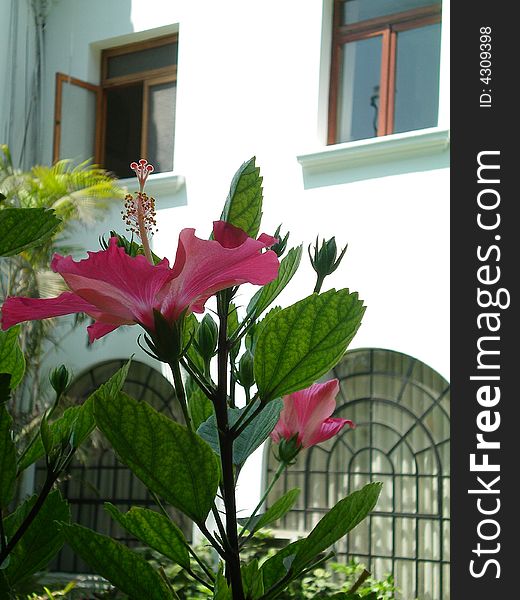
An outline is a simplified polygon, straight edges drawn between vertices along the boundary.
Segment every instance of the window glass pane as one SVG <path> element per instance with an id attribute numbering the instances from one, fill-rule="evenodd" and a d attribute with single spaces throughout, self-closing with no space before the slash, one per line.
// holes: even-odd
<path id="1" fill-rule="evenodd" d="M 86 88 L 64 81 L 62 87 L 61 126 L 59 153 L 59 159 L 68 158 L 77 163 L 94 158 L 95 148 L 96 114 L 96 93 Z"/>
<path id="2" fill-rule="evenodd" d="M 173 66 L 177 63 L 177 56 L 178 46 L 177 41 L 164 45 L 124 54 L 108 58 L 107 78 L 111 78 L 138 73 L 140 72 L 164 67 Z"/>
<path id="3" fill-rule="evenodd" d="M 148 109 L 147 155 L 147 158 L 155 167 L 156 172 L 164 172 L 173 170 L 173 148 L 174 138 L 175 116 L 176 82 L 169 82 L 149 86 Z"/>
<path id="4" fill-rule="evenodd" d="M 441 2 L 434 0 L 347 0 L 343 6 L 342 24 L 351 24 L 370 19 L 402 12 L 421 7 L 437 5 Z"/>
<path id="5" fill-rule="evenodd" d="M 106 90 L 107 109 L 106 107 L 105 158 L 104 164 L 105 168 L 113 172 L 120 177 L 125 178 L 134 175 L 129 166 L 130 163 L 140 157 L 141 151 L 142 105 L 142 84 L 130 86 L 119 87 Z"/>
<path id="6" fill-rule="evenodd" d="M 440 40 L 441 27 L 439 23 L 416 29 L 400 32 L 397 39 L 396 91 L 395 99 L 394 132 L 396 133 L 430 127 L 437 125 L 439 89 Z"/>
<path id="7" fill-rule="evenodd" d="M 338 119 L 337 142 L 345 142 L 373 137 L 377 135 L 377 127 L 379 104 L 379 92 L 381 69 L 381 50 L 382 40 L 381 36 L 377 36 L 344 44 L 342 52 L 342 65 L 340 77 L 340 87 L 338 107 Z"/>

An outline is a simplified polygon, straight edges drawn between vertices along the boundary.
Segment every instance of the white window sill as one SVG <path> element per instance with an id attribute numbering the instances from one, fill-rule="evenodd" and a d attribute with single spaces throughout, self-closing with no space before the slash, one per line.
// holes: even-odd
<path id="1" fill-rule="evenodd" d="M 322 173 L 328 171 L 346 170 L 405 160 L 411 158 L 431 156 L 446 152 L 449 148 L 450 141 L 449 130 L 434 127 L 426 129 L 379 137 L 328 146 L 321 151 L 302 154 L 296 157 L 298 161 L 302 166 L 304 174 Z"/>
<path id="2" fill-rule="evenodd" d="M 154 197 L 158 202 L 161 196 L 167 195 L 169 196 L 173 195 L 180 191 L 185 186 L 185 177 L 181 175 L 177 175 L 172 172 L 165 172 L 150 175 L 147 180 L 145 189 L 147 194 Z M 138 183 L 136 177 L 128 177 L 130 178 L 119 179 L 119 186 L 131 192 L 138 190 Z"/>

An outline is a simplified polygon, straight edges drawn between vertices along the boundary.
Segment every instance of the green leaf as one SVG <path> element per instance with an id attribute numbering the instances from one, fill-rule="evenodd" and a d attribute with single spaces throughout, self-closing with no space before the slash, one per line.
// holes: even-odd
<path id="1" fill-rule="evenodd" d="M 128 532 L 147 545 L 186 569 L 190 569 L 190 559 L 185 538 L 181 530 L 171 521 L 161 514 L 149 509 L 134 506 L 126 513 L 121 513 L 112 503 L 105 503 L 105 510 Z"/>
<path id="2" fill-rule="evenodd" d="M 0 508 L 4 508 L 8 506 L 13 497 L 15 487 L 16 473 L 16 449 L 12 439 L 11 429 L 12 419 L 5 406 L 0 404 Z"/>
<path id="3" fill-rule="evenodd" d="M 6 600 L 11 600 L 11 598 L 15 598 L 12 595 L 12 591 L 4 574 L 2 570 L 0 570 L 0 598 L 2 598 Z"/>
<path id="4" fill-rule="evenodd" d="M 252 531 L 256 531 L 282 518 L 292 507 L 296 501 L 300 493 L 300 488 L 294 488 L 286 493 L 280 498 L 264 513 L 260 515 L 252 521 L 249 529 Z"/>
<path id="5" fill-rule="evenodd" d="M 0 256 L 11 256 L 17 254 L 30 247 L 40 244 L 51 236 L 60 224 L 62 222 L 55 215 L 54 211 L 41 208 L 7 208 L 0 211 Z"/>
<path id="6" fill-rule="evenodd" d="M 266 440 L 278 421 L 280 413 L 283 407 L 283 401 L 279 399 L 265 406 L 262 410 L 240 434 L 234 442 L 233 451 L 233 462 L 237 465 L 243 464 L 250 455 Z M 216 420 L 214 414 L 198 428 L 198 433 L 211 447 L 215 453 L 220 454 L 220 450 Z M 231 427 L 235 424 L 245 409 L 234 409 L 228 408 L 228 419 Z M 253 407 L 250 414 L 256 409 Z M 257 401 L 256 406 L 260 403 Z"/>
<path id="7" fill-rule="evenodd" d="M 72 444 L 74 448 L 79 447 L 84 440 L 90 435 L 95 426 L 95 421 L 93 412 L 94 406 L 94 401 L 98 398 L 103 401 L 110 402 L 112 398 L 116 397 L 122 389 L 127 377 L 131 364 L 131 359 L 130 359 L 103 384 L 87 398 L 77 416 L 73 431 L 73 439 Z"/>
<path id="8" fill-rule="evenodd" d="M 213 407 L 212 403 L 205 394 L 191 378 L 189 378 L 190 384 L 186 386 L 186 392 L 188 400 L 188 408 L 191 420 L 192 420 L 193 426 L 196 429 L 204 422 L 213 415 Z"/>
<path id="9" fill-rule="evenodd" d="M 122 393 L 108 401 L 99 397 L 94 400 L 94 412 L 97 425 L 109 440 L 120 458 L 146 486 L 198 523 L 204 522 L 210 510 L 217 490 L 220 477 L 219 463 L 211 448 L 199 436 L 160 413 L 144 402 L 139 402 Z"/>
<path id="10" fill-rule="evenodd" d="M 204 371 L 204 360 L 197 351 L 193 342 L 196 337 L 196 334 L 200 325 L 197 319 L 193 313 L 191 313 L 185 317 L 182 331 L 183 335 L 182 345 L 183 349 L 188 347 L 187 354 L 189 358 L 195 365 L 202 374 Z"/>
<path id="11" fill-rule="evenodd" d="M 249 564 L 241 566 L 241 572 L 244 594 L 245 597 L 249 600 L 257 600 L 263 595 L 264 591 L 263 581 L 259 571 L 258 559 L 254 559 Z"/>
<path id="12" fill-rule="evenodd" d="M 4 572 L 9 583 L 13 586 L 37 571 L 44 569 L 55 554 L 59 551 L 63 544 L 63 537 L 55 521 L 70 522 L 70 512 L 68 504 L 61 496 L 60 491 L 56 490 L 48 495 L 36 516 L 20 540 L 9 555 L 10 561 Z M 7 538 L 11 538 L 25 519 L 36 502 L 38 496 L 34 495 L 18 507 L 15 512 L 8 516 L 4 522 L 5 531 Z"/>
<path id="13" fill-rule="evenodd" d="M 256 349 L 256 345 L 262 331 L 270 318 L 279 313 L 283 309 L 279 306 L 275 306 L 268 312 L 262 320 L 258 321 L 251 326 L 248 331 L 245 337 L 245 345 L 247 349 L 251 351 L 254 355 Z"/>
<path id="14" fill-rule="evenodd" d="M 4 373 L 11 374 L 10 388 L 14 390 L 20 382 L 25 371 L 25 359 L 21 350 L 18 342 L 20 330 L 20 326 L 18 325 L 5 331 L 0 331 L 0 373 Z"/>
<path id="15" fill-rule="evenodd" d="M 261 571 L 265 591 L 267 591 L 286 575 L 296 555 L 304 540 L 297 540 L 279 551 L 262 565 Z"/>
<path id="16" fill-rule="evenodd" d="M 232 600 L 232 593 L 229 587 L 225 577 L 223 574 L 222 564 L 221 562 L 216 578 L 214 591 L 213 600 Z"/>
<path id="17" fill-rule="evenodd" d="M 75 524 L 73 525 L 63 525 L 62 530 L 66 541 L 78 555 L 90 565 L 95 572 L 108 580 L 117 588 L 134 600 L 171 600 L 173 596 L 168 587 L 161 577 L 150 565 L 145 559 L 122 544 L 106 536 L 99 534 L 84 527 Z"/>
<path id="18" fill-rule="evenodd" d="M 255 351 L 255 377 L 260 397 L 265 402 L 305 388 L 315 382 L 339 361 L 359 327 L 365 309 L 357 294 L 344 290 L 331 290 L 319 295 L 314 294 L 279 312 L 268 319 L 259 336 Z"/>
<path id="19" fill-rule="evenodd" d="M 262 212 L 262 179 L 259 168 L 255 166 L 255 156 L 242 165 L 236 173 L 232 181 L 229 193 L 221 216 L 221 220 L 225 221 L 243 230 L 251 237 L 256 238 L 260 227 Z"/>
<path id="20" fill-rule="evenodd" d="M 70 435 L 72 448 L 78 448 L 90 434 L 96 425 L 93 414 L 93 407 L 94 399 L 98 397 L 108 402 L 119 393 L 127 376 L 131 361 L 129 360 L 106 382 L 90 395 L 82 405 L 67 408 L 61 417 L 49 425 L 50 434 L 55 443 Z M 25 452 L 21 455 L 18 466 L 19 473 L 46 454 L 40 434 Z"/>
<path id="21" fill-rule="evenodd" d="M 285 258 L 281 261 L 277 278 L 259 290 L 253 297 L 247 309 L 248 314 L 252 313 L 253 318 L 257 318 L 278 296 L 288 284 L 296 272 L 299 266 L 302 254 L 302 245 L 290 250 Z"/>
<path id="22" fill-rule="evenodd" d="M 383 484 L 378 482 L 368 484 L 358 491 L 354 492 L 339 502 L 322 518 L 299 548 L 292 566 L 293 570 L 297 573 L 304 569 L 314 558 L 344 536 L 363 520 L 375 506 Z"/>

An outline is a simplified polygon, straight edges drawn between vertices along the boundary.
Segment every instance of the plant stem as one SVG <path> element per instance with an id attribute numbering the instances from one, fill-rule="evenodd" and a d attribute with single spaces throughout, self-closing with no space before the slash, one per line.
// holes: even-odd
<path id="1" fill-rule="evenodd" d="M 244 412 L 236 423 L 232 429 L 233 437 L 235 438 L 239 436 L 247 427 L 260 413 L 263 409 L 265 405 L 261 403 L 257 405 L 251 415 L 246 418 L 245 419 L 246 413 L 250 411 L 249 407 L 253 407 L 255 403 L 251 401 L 246 407 Z"/>
<path id="2" fill-rule="evenodd" d="M 243 527 L 243 529 L 239 536 L 239 539 L 243 537 L 244 532 L 250 525 L 257 513 L 261 508 L 266 499 L 267 499 L 268 495 L 284 471 L 288 464 L 284 462 L 280 462 L 277 470 L 271 482 L 266 490 L 262 496 L 259 502 L 251 514 Z M 248 536 L 242 543 L 245 543 L 254 533 L 254 526 Z"/>
<path id="3" fill-rule="evenodd" d="M 325 276 L 318 275 L 317 277 L 317 281 L 314 288 L 313 293 L 319 293 L 321 290 L 321 288 L 325 279 Z"/>
<path id="4" fill-rule="evenodd" d="M 228 294 L 226 290 L 217 295 L 218 316 L 220 321 L 218 347 L 218 370 L 217 399 L 215 403 L 215 412 L 218 430 L 222 468 L 223 488 L 223 497 L 226 515 L 226 535 L 229 546 L 229 553 L 226 563 L 226 575 L 231 585 L 233 600 L 245 600 L 240 569 L 240 561 L 236 514 L 235 485 L 235 478 L 233 460 L 233 438 L 229 430 L 227 398 L 227 375 L 228 353 L 227 330 L 227 318 L 230 299 Z"/>
<path id="5" fill-rule="evenodd" d="M 3 516 L 2 509 L 0 506 L 0 551 L 5 551 L 6 545 L 6 541 L 3 523 Z"/>
<path id="6" fill-rule="evenodd" d="M 349 591 L 350 594 L 352 594 L 358 590 L 368 578 L 370 576 L 370 572 L 365 569 L 363 569 L 363 571 Z"/>
<path id="7" fill-rule="evenodd" d="M 45 482 L 35 503 L 26 517 L 14 534 L 10 540 L 5 546 L 0 553 L 0 565 L 1 565 L 23 536 L 35 518 L 42 507 L 58 476 L 58 474 L 48 471 Z"/>
<path id="8" fill-rule="evenodd" d="M 179 362 L 175 360 L 169 363 L 169 365 L 173 375 L 175 391 L 180 404 L 187 427 L 193 432 L 193 425 L 190 417 L 188 411 L 185 391 L 180 370 Z"/>
<path id="9" fill-rule="evenodd" d="M 226 548 L 227 542 L 227 535 L 221 518 L 215 503 L 213 503 L 212 509 L 212 513 L 215 519 L 224 547 Z"/>
<path id="10" fill-rule="evenodd" d="M 196 553 L 191 547 L 188 543 L 187 546 L 188 551 L 199 565 L 204 572 L 212 582 L 214 581 L 215 577 L 215 576 L 208 567 L 200 558 Z"/>
<path id="11" fill-rule="evenodd" d="M 202 375 L 191 362 L 188 357 L 184 358 L 181 358 L 180 363 L 183 367 L 194 379 L 197 383 L 200 388 L 209 399 L 214 403 L 216 399 L 215 393 L 208 384 L 208 383 L 204 381 Z"/>

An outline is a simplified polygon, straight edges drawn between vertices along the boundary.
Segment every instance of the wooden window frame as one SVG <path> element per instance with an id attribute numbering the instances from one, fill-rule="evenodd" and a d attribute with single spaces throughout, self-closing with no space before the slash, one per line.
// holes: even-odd
<path id="1" fill-rule="evenodd" d="M 168 35 L 107 49 L 102 51 L 101 74 L 101 85 L 102 95 L 100 117 L 100 142 L 96 161 L 104 165 L 105 155 L 107 99 L 107 90 L 116 87 L 123 87 L 136 83 L 143 83 L 143 98 L 140 153 L 142 157 L 147 155 L 147 148 L 149 90 L 151 86 L 162 83 L 173 83 L 177 81 L 177 65 L 140 71 L 132 74 L 108 78 L 108 62 L 110 58 L 178 42 L 178 33 Z"/>
<path id="2" fill-rule="evenodd" d="M 337 144 L 338 106 L 339 102 L 342 59 L 342 49 L 345 44 L 378 36 L 382 38 L 380 86 L 380 99 L 378 120 L 377 137 L 393 133 L 394 126 L 397 38 L 398 32 L 419 28 L 424 26 L 441 22 L 442 9 L 440 4 L 433 5 L 375 18 L 351 24 L 341 24 L 342 8 L 346 0 L 334 0 L 332 52 L 329 97 L 328 130 L 327 145 Z"/>
<path id="3" fill-rule="evenodd" d="M 53 164 L 59 161 L 61 137 L 62 106 L 63 88 L 64 83 L 78 86 L 96 94 L 96 115 L 94 159 L 97 163 L 100 151 L 102 135 L 101 124 L 99 117 L 103 103 L 102 90 L 101 86 L 95 85 L 59 72 L 56 73 L 55 90 L 54 132 L 53 141 Z"/>

